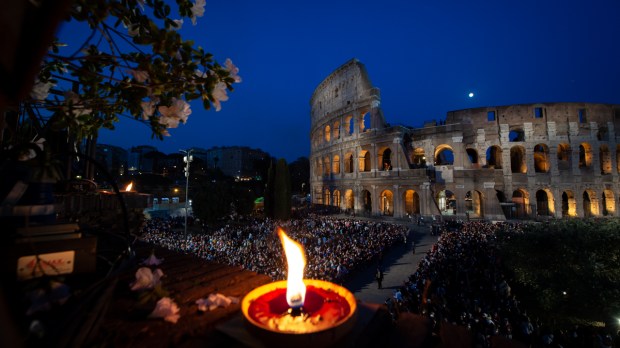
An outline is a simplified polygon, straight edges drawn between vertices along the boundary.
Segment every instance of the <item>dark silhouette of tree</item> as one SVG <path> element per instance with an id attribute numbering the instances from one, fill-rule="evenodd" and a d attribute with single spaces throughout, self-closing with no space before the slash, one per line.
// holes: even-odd
<path id="1" fill-rule="evenodd" d="M 272 160 L 267 171 L 267 181 L 265 185 L 264 198 L 264 213 L 266 217 L 274 218 L 274 205 L 275 207 L 274 201 L 275 171 L 274 163 Z"/>
<path id="2" fill-rule="evenodd" d="M 309 181 L 310 165 L 308 157 L 300 157 L 292 163 L 290 163 L 289 167 L 291 182 L 291 187 L 292 193 L 302 193 L 302 183 L 306 192 L 309 188 Z"/>
<path id="3" fill-rule="evenodd" d="M 281 220 L 289 219 L 291 214 L 291 182 L 289 170 L 286 160 L 282 159 L 279 159 L 276 166 L 274 188 L 274 218 Z"/>

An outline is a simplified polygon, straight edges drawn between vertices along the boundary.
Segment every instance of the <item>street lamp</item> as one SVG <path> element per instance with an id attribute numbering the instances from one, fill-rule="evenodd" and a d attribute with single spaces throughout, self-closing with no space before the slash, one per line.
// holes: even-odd
<path id="1" fill-rule="evenodd" d="M 192 163 L 193 157 L 191 154 L 193 152 L 193 148 L 188 150 L 178 150 L 181 152 L 187 155 L 183 157 L 183 160 L 186 164 L 185 169 L 186 183 L 186 187 L 185 194 L 186 192 L 185 203 L 185 228 L 184 232 L 187 239 L 187 230 L 188 210 L 188 206 L 189 202 L 188 197 L 189 184 L 190 166 L 191 161 Z"/>

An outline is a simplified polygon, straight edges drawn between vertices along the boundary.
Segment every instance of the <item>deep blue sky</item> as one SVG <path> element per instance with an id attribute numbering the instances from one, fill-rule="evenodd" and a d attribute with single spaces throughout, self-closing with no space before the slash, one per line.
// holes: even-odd
<path id="1" fill-rule="evenodd" d="M 420 1 L 362 1 L 207 0 L 204 16 L 195 27 L 186 21 L 181 33 L 209 51 L 221 62 L 230 57 L 239 68 L 242 79 L 220 112 L 206 111 L 196 104 L 187 124 L 171 130 L 171 136 L 162 141 L 151 140 L 149 128 L 130 120 L 122 121 L 114 132 L 102 131 L 99 142 L 127 147 L 149 143 L 167 154 L 183 148 L 239 145 L 260 148 L 274 156 L 292 161 L 301 156 L 309 156 L 310 98 L 317 85 L 329 74 L 351 58 L 357 58 L 365 65 L 373 84 L 381 90 L 383 111 L 388 123 L 420 126 L 424 120 L 443 119 L 447 111 L 484 106 L 544 102 L 587 102 L 620 103 L 620 0 L 573 1 L 569 0 L 469 1 L 456 0 Z M 466 95 L 470 92 L 476 93 L 472 99 Z"/>

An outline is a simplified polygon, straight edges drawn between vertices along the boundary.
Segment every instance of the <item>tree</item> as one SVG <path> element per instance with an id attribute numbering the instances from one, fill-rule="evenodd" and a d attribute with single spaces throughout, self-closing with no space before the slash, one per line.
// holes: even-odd
<path id="1" fill-rule="evenodd" d="M 217 62 L 212 55 L 191 41 L 182 39 L 180 31 L 188 18 L 195 26 L 197 18 L 204 16 L 205 0 L 177 0 L 174 9 L 163 0 L 76 0 L 70 7 L 66 17 L 72 29 L 91 33 L 83 42 L 71 45 L 60 38 L 55 39 L 43 61 L 31 92 L 14 110 L 24 120 L 35 123 L 36 136 L 42 137 L 44 132 L 66 131 L 77 140 L 95 135 L 101 127 L 113 129 L 120 116 L 127 116 L 149 125 L 154 136 L 160 138 L 169 134 L 167 129 L 177 127 L 179 123 L 185 123 L 191 112 L 189 101 L 201 98 L 204 108 L 220 110 L 222 102 L 228 99 L 227 92 L 233 90 L 232 83 L 241 82 L 237 69 L 229 58 L 223 65 Z M 19 140 L 7 139 L 13 143 Z"/>
<path id="2" fill-rule="evenodd" d="M 274 218 L 281 220 L 289 219 L 291 214 L 291 183 L 289 169 L 286 160 L 282 159 L 279 159 L 276 166 L 274 186 Z"/>
<path id="3" fill-rule="evenodd" d="M 289 165 L 291 181 L 292 192 L 297 192 L 302 193 L 302 185 L 304 190 L 309 190 L 309 182 L 310 168 L 309 159 L 306 157 L 300 157 Z"/>
<path id="4" fill-rule="evenodd" d="M 275 195 L 274 197 L 275 187 L 275 170 L 274 163 L 273 159 L 270 163 L 269 168 L 267 172 L 267 180 L 264 193 L 264 215 L 267 217 L 274 218 Z"/>

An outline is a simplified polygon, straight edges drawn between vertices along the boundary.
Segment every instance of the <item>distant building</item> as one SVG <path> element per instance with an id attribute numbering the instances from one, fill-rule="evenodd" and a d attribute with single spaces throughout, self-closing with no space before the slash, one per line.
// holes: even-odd
<path id="1" fill-rule="evenodd" d="M 154 169 L 154 162 L 152 157 L 147 156 L 147 154 L 159 151 L 155 147 L 147 145 L 143 145 L 139 146 L 133 147 L 129 150 L 128 159 L 128 174 L 143 173 L 152 173 Z"/>
<path id="2" fill-rule="evenodd" d="M 103 144 L 97 144 L 96 149 L 96 159 L 101 165 L 105 167 L 113 178 L 117 178 L 126 174 L 128 163 L 128 151 L 118 146 Z M 101 178 L 105 180 L 99 170 L 96 170 L 98 178 Z"/>
<path id="3" fill-rule="evenodd" d="M 194 156 L 200 156 L 209 168 L 219 168 L 225 175 L 241 179 L 244 178 L 251 178 L 259 175 L 257 168 L 257 162 L 269 159 L 271 155 L 259 149 L 253 149 L 246 147 L 233 146 L 231 147 L 214 147 L 208 150 L 196 149 L 201 151 L 197 151 Z"/>
<path id="4" fill-rule="evenodd" d="M 367 215 L 383 215 L 402 217 L 417 215 L 483 219 L 489 220 L 619 216 L 618 198 L 620 194 L 620 147 L 618 143 L 620 124 L 620 105 L 588 103 L 542 103 L 484 107 L 449 112 L 444 122 L 426 122 L 421 128 L 387 124 L 380 106 L 380 92 L 371 83 L 364 65 L 355 59 L 346 63 L 331 74 L 316 88 L 311 100 L 311 132 L 310 183 L 313 203 L 332 205 Z"/>

